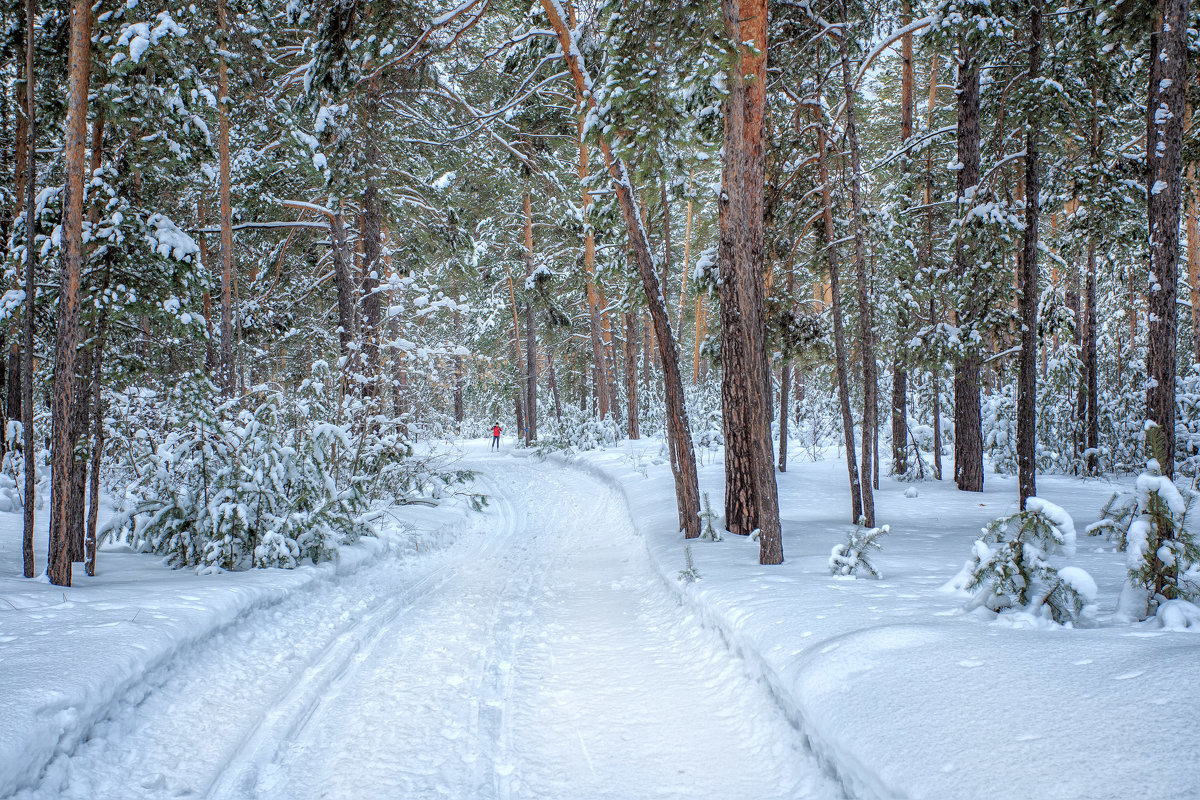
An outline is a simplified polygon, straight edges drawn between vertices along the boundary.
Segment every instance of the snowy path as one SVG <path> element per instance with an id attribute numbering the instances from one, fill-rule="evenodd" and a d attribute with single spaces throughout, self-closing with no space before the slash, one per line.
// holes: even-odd
<path id="1" fill-rule="evenodd" d="M 837 787 L 823 774 L 763 687 L 752 680 L 718 637 L 687 614 L 654 574 L 617 493 L 574 469 L 554 464 L 479 454 L 469 466 L 479 469 L 492 501 L 493 529 L 403 570 L 387 562 L 261 611 L 155 673 L 156 681 L 92 731 L 87 742 L 51 763 L 38 787 L 16 797 L 407 798 L 702 798 L 738 800 L 838 796 Z"/>

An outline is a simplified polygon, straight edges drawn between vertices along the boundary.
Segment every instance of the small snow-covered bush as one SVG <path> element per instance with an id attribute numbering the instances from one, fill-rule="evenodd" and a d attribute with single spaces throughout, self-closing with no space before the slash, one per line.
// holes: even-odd
<path id="1" fill-rule="evenodd" d="M 886 525 L 880 527 L 866 528 L 860 523 L 856 529 L 848 534 L 845 542 L 836 545 L 832 548 L 828 563 L 831 574 L 837 576 L 856 576 L 862 572 L 874 578 L 881 578 L 883 574 L 872 564 L 873 552 L 882 550 L 879 540 L 890 531 L 890 527 Z"/>
<path id="2" fill-rule="evenodd" d="M 1028 498 L 1026 510 L 995 520 L 984 529 L 984 536 L 975 542 L 973 555 L 964 568 L 966 590 L 973 593 L 972 607 L 985 607 L 993 611 L 1017 608 L 1048 614 L 1056 623 L 1077 621 L 1085 606 L 1095 599 L 1096 585 L 1085 570 L 1070 567 L 1057 570 L 1048 561 L 1049 553 L 1060 552 L 1068 556 L 1074 555 L 1076 534 L 1073 521 L 1063 509 L 1040 498 Z"/>
<path id="3" fill-rule="evenodd" d="M 684 552 L 685 556 L 685 568 L 678 573 L 678 579 L 684 583 L 692 583 L 700 579 L 700 575 L 698 570 L 695 565 L 690 546 L 685 546 Z"/>
<path id="4" fill-rule="evenodd" d="M 1167 476 L 1144 474 L 1137 479 L 1135 514 L 1126 533 L 1126 562 L 1131 586 L 1146 590 L 1149 612 L 1165 602 L 1177 599 L 1193 601 L 1200 598 L 1200 545 L 1189 525 L 1189 514 L 1196 496 L 1189 491 L 1187 500 Z"/>
<path id="5" fill-rule="evenodd" d="M 210 384 L 203 383 L 195 395 L 180 394 L 176 399 L 187 408 L 178 426 L 159 443 L 130 451 L 135 478 L 126 491 L 125 503 L 102 532 L 106 539 L 128 539 L 136 548 L 165 555 L 172 566 L 232 570 L 260 567 L 293 568 L 306 559 L 316 562 L 332 558 L 338 546 L 373 532 L 363 516 L 368 506 L 363 484 L 349 479 L 340 489 L 334 475 L 340 453 L 354 452 L 354 443 L 346 428 L 323 422 L 296 427 L 283 420 L 283 398 L 277 393 L 267 393 L 255 408 L 239 408 L 235 402 L 220 403 Z"/>
<path id="6" fill-rule="evenodd" d="M 1157 427 L 1148 423 L 1145 429 L 1146 442 L 1154 457 L 1147 462 L 1145 471 L 1137 479 L 1134 492 L 1114 494 L 1102 509 L 1101 519 L 1088 528 L 1088 534 L 1106 533 L 1126 554 L 1128 583 L 1119 601 L 1118 614 L 1124 618 L 1143 619 L 1151 616 L 1165 603 L 1176 600 L 1200 601 L 1200 544 L 1191 525 L 1191 510 L 1198 494 L 1192 490 L 1181 491 L 1171 479 L 1159 473 L 1160 458 L 1165 458 L 1163 437 Z"/>
<path id="7" fill-rule="evenodd" d="M 703 522 L 702 532 L 699 538 L 703 540 L 716 542 L 723 540 L 723 536 L 718 528 L 714 526 L 713 522 L 718 516 L 712 511 L 708 494 L 706 491 L 703 495 L 703 503 L 704 509 L 700 515 Z"/>

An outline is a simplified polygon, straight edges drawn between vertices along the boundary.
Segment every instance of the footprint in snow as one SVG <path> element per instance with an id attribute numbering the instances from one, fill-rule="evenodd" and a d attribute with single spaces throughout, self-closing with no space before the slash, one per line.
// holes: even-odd
<path id="1" fill-rule="evenodd" d="M 985 662 L 976 660 L 965 659 L 959 661 L 957 665 L 967 668 L 974 668 L 978 667 L 983 666 Z"/>
<path id="2" fill-rule="evenodd" d="M 1143 670 L 1133 670 L 1113 677 L 1116 680 L 1127 680 L 1139 677 L 1144 674 L 1146 670 L 1142 669 Z"/>

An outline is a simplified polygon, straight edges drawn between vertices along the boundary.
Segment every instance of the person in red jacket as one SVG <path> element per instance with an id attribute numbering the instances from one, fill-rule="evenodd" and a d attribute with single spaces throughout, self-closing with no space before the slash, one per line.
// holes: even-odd
<path id="1" fill-rule="evenodd" d="M 498 450 L 499 446 L 501 432 L 501 428 L 498 424 L 494 424 L 492 431 L 493 438 L 492 447 Z"/>

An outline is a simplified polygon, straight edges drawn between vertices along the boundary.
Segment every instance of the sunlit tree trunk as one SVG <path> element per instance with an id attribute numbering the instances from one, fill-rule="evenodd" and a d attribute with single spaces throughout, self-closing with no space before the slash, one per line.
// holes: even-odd
<path id="1" fill-rule="evenodd" d="M 55 344 L 55 377 L 53 394 L 50 546 L 48 573 L 51 583 L 69 587 L 72 581 L 71 552 L 71 482 L 73 471 L 77 428 L 75 424 L 78 384 L 75 378 L 80 337 L 80 310 L 84 184 L 86 167 L 88 88 L 90 70 L 92 14 L 90 3 L 74 0 L 71 5 L 67 117 L 65 126 L 63 206 L 59 312 Z"/>

